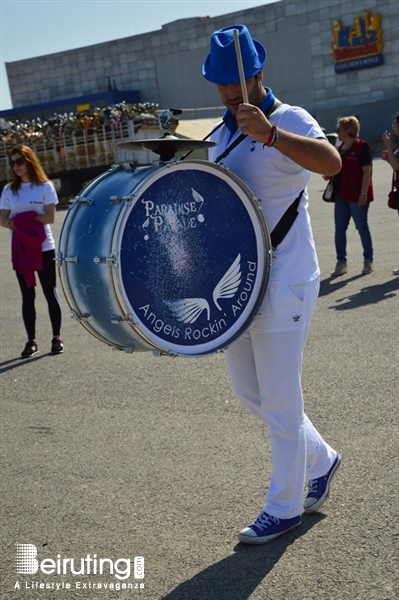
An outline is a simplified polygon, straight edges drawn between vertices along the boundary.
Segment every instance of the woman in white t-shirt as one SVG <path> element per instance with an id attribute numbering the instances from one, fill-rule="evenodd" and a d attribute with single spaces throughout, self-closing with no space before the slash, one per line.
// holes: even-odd
<path id="1" fill-rule="evenodd" d="M 13 180 L 4 187 L 0 201 L 0 225 L 12 231 L 12 260 L 22 294 L 22 314 L 28 339 L 21 356 L 25 358 L 32 356 L 38 352 L 38 345 L 36 340 L 35 281 L 34 273 L 37 272 L 48 305 L 53 337 L 51 343 L 51 354 L 60 354 L 65 349 L 60 334 L 62 316 L 60 303 L 56 287 L 55 256 L 55 245 L 50 225 L 54 220 L 58 198 L 54 187 L 47 177 L 36 155 L 30 147 L 23 145 L 13 146 L 9 154 L 9 162 L 13 172 Z"/>

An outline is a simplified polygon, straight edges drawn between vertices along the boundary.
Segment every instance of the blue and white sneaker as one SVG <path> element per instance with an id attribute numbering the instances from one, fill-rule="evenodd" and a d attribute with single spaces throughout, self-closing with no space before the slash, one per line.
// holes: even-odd
<path id="1" fill-rule="evenodd" d="M 309 480 L 308 485 L 308 493 L 304 503 L 304 513 L 310 513 L 314 512 L 324 504 L 329 495 L 331 481 L 336 471 L 341 463 L 341 456 L 338 454 L 330 470 L 323 476 L 317 479 Z"/>
<path id="2" fill-rule="evenodd" d="M 262 511 L 255 520 L 254 522 L 240 531 L 237 536 L 240 541 L 249 544 L 263 544 L 271 541 L 281 535 L 301 525 L 302 520 L 300 515 L 290 519 L 280 519 L 270 515 L 264 511 Z"/>

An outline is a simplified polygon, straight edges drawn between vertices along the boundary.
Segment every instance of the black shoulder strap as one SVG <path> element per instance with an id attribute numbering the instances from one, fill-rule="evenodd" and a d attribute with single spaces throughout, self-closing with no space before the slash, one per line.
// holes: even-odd
<path id="1" fill-rule="evenodd" d="M 291 227 L 295 220 L 298 214 L 298 209 L 301 198 L 303 194 L 304 190 L 302 190 L 299 195 L 290 206 L 283 215 L 273 230 L 271 234 L 271 241 L 272 249 L 275 250 L 280 243 L 281 243 Z"/>
<path id="2" fill-rule="evenodd" d="M 247 134 L 245 134 L 241 133 L 225 150 L 223 153 L 216 158 L 215 163 L 218 163 L 223 159 L 239 144 L 247 137 Z"/>
<path id="3" fill-rule="evenodd" d="M 266 111 L 265 112 L 266 117 L 269 118 L 269 116 L 283 103 L 276 98 L 272 106 Z"/>

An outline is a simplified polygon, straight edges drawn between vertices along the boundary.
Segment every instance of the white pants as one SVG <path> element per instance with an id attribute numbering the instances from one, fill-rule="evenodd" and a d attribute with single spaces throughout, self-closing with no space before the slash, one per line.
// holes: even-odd
<path id="1" fill-rule="evenodd" d="M 256 418 L 267 424 L 269 429 L 272 457 L 272 476 L 265 502 L 265 511 L 278 518 L 291 518 L 303 513 L 303 496 L 305 476 L 311 479 L 321 477 L 331 468 L 337 454 L 323 439 L 304 412 L 301 384 L 302 356 L 319 289 L 319 280 L 307 284 L 291 286 L 269 286 L 262 311 L 250 329 L 228 348 L 225 353 L 228 368 L 234 390 L 240 401 Z"/>

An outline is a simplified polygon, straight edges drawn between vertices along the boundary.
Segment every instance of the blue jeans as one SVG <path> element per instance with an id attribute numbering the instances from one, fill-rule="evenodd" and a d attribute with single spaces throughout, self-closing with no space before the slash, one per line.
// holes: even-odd
<path id="1" fill-rule="evenodd" d="M 351 217 L 352 217 L 356 228 L 360 236 L 363 249 L 363 253 L 364 261 L 373 261 L 373 249 L 371 236 L 368 224 L 368 214 L 369 204 L 360 207 L 356 202 L 344 202 L 339 195 L 335 199 L 334 217 L 335 221 L 335 243 L 337 258 L 340 261 L 347 261 L 346 250 L 347 241 L 346 233 Z"/>

